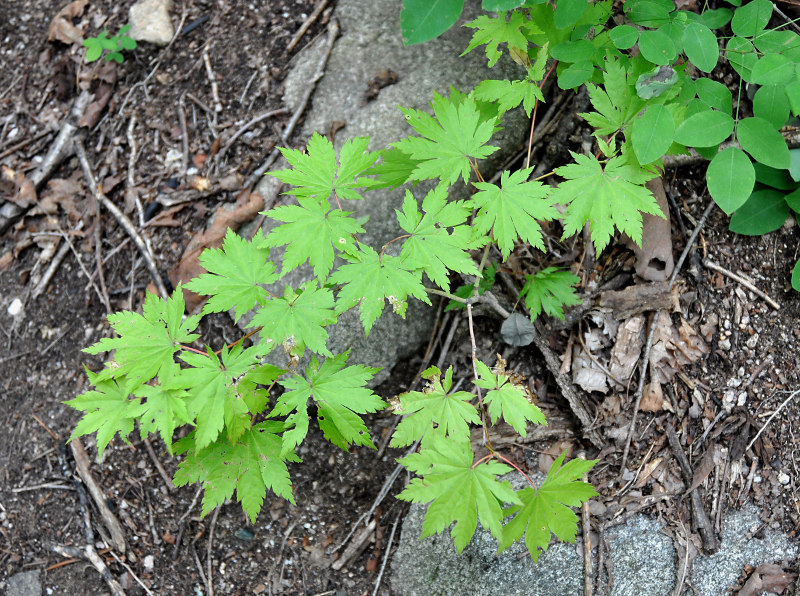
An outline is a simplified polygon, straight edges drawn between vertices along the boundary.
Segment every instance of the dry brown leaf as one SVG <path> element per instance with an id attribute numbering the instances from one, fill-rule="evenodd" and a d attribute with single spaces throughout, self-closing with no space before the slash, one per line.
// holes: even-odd
<path id="1" fill-rule="evenodd" d="M 194 236 L 187 246 L 179 262 L 168 275 L 174 287 L 181 283 L 185 283 L 207 271 L 200 265 L 199 256 L 205 248 L 216 248 L 222 245 L 223 239 L 229 228 L 235 231 L 244 223 L 254 218 L 264 206 L 264 200 L 259 194 L 255 193 L 250 194 L 246 191 L 241 194 L 233 206 L 222 205 L 216 212 L 213 223 L 209 229 Z M 197 307 L 204 302 L 206 298 L 188 290 L 183 289 L 186 306 L 186 311 L 190 313 Z"/>
<path id="2" fill-rule="evenodd" d="M 634 488 L 641 488 L 645 485 L 656 470 L 661 466 L 664 461 L 664 457 L 657 457 L 647 462 L 643 467 L 637 480 L 634 485 Z"/>
<path id="3" fill-rule="evenodd" d="M 651 371 L 655 373 L 655 377 L 662 383 L 669 382 L 683 366 L 694 363 L 708 353 L 708 347 L 699 335 L 685 320 L 681 319 L 680 327 L 676 329 L 669 316 L 663 315 L 656 317 L 656 325 L 650 359 Z"/>
<path id="4" fill-rule="evenodd" d="M 671 404 L 664 397 L 660 382 L 654 378 L 644 388 L 639 410 L 654 413 L 666 410 L 672 410 Z"/>
<path id="5" fill-rule="evenodd" d="M 0 256 L 0 272 L 6 272 L 10 268 L 14 260 L 14 256 L 13 251 L 9 250 Z"/>
<path id="6" fill-rule="evenodd" d="M 539 453 L 538 463 L 540 471 L 545 474 L 547 474 L 553 463 L 562 453 L 566 452 L 568 458 L 571 454 L 575 445 L 569 440 L 559 440 L 552 443 L 545 449 Z"/>
<path id="7" fill-rule="evenodd" d="M 97 70 L 92 72 L 94 75 L 88 86 L 94 95 L 94 101 L 88 105 L 80 121 L 80 126 L 89 128 L 93 128 L 99 121 L 104 110 L 112 96 L 114 87 L 117 79 L 117 63 L 113 61 L 105 61 Z"/>
<path id="8" fill-rule="evenodd" d="M 33 184 L 23 172 L 16 171 L 3 164 L 0 168 L 0 194 L 23 209 L 26 209 L 38 201 L 35 188 Z"/>
<path id="9" fill-rule="evenodd" d="M 794 581 L 796 574 L 792 573 L 784 572 L 780 566 L 770 563 L 766 563 L 761 565 L 753 571 L 750 577 L 738 593 L 738 596 L 757 596 L 765 592 L 769 592 L 781 594 L 792 581 Z"/>
<path id="10" fill-rule="evenodd" d="M 57 40 L 69 45 L 75 43 L 82 44 L 84 40 L 83 36 L 83 32 L 72 24 L 73 19 L 82 15 L 90 0 L 74 0 L 60 11 L 53 20 L 50 25 L 48 31 L 48 40 L 51 41 Z"/>
<path id="11" fill-rule="evenodd" d="M 606 393 L 609 391 L 608 376 L 580 345 L 576 345 L 573 349 L 572 368 L 572 374 L 573 382 L 588 392 L 596 391 L 602 393 Z"/>
<path id="12" fill-rule="evenodd" d="M 721 447 L 717 443 L 712 443 L 705 452 L 699 466 L 694 471 L 692 484 L 687 491 L 687 493 L 701 485 L 709 475 L 723 460 Z"/>
<path id="13" fill-rule="evenodd" d="M 618 329 L 615 343 L 609 361 L 609 371 L 614 378 L 624 383 L 631 377 L 638 363 L 645 338 L 645 317 L 642 313 L 625 321 Z"/>
<path id="14" fill-rule="evenodd" d="M 52 214 L 56 213 L 59 206 L 68 214 L 73 221 L 77 221 L 81 218 L 81 214 L 76 205 L 75 201 L 76 197 L 80 197 L 82 192 L 82 186 L 78 181 L 73 178 L 67 179 L 56 178 L 48 181 L 46 190 L 42 193 L 40 204 L 44 212 Z"/>

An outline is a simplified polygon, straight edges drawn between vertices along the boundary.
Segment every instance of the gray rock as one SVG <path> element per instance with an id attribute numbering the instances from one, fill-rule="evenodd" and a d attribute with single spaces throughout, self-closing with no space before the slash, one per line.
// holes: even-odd
<path id="1" fill-rule="evenodd" d="M 7 582 L 7 594 L 10 596 L 40 596 L 42 592 L 39 569 L 18 573 L 10 577 Z"/>
<path id="2" fill-rule="evenodd" d="M 129 23 L 132 27 L 127 34 L 134 40 L 147 42 L 161 46 L 167 46 L 174 34 L 174 29 L 169 16 L 169 10 L 172 4 L 171 0 L 141 0 L 129 8 Z"/>
<path id="3" fill-rule="evenodd" d="M 658 521 L 639 514 L 625 523 L 611 529 L 605 534 L 609 541 L 609 554 L 612 562 L 614 579 L 611 595 L 615 596 L 668 595 L 673 591 L 676 583 L 676 550 L 670 538 L 661 532 L 662 527 Z M 577 570 L 582 574 L 582 569 Z"/>
<path id="4" fill-rule="evenodd" d="M 307 138 L 314 130 L 326 134 L 335 120 L 346 125 L 336 136 L 337 149 L 350 137 L 371 136 L 370 150 L 381 149 L 413 132 L 397 107 L 427 108 L 434 91 L 447 94 L 451 85 L 466 93 L 484 78 L 520 77 L 521 70 L 512 62 L 489 70 L 483 51 L 475 51 L 462 59 L 458 56 L 468 45 L 472 30 L 456 27 L 434 42 L 407 48 L 402 45 L 399 23 L 401 0 L 374 2 L 363 0 L 339 0 L 335 13 L 343 32 L 333 48 L 323 79 L 318 82 L 302 133 Z M 386 378 L 392 366 L 412 352 L 429 336 L 433 322 L 434 310 L 412 298 L 405 320 L 387 312 L 378 320 L 367 341 L 356 312 L 350 310 L 330 332 L 329 348 L 334 354 L 352 347 L 350 361 L 384 368 L 374 383 Z M 401 206 L 405 190 L 369 192 L 365 201 L 345 201 L 344 209 L 370 218 L 360 239 L 377 250 L 400 232 L 394 211 Z M 285 101 L 292 110 L 296 108 L 311 79 L 324 48 L 325 39 L 321 38 L 302 52 L 285 83 Z M 492 156 L 493 161 L 480 165 L 485 177 L 489 177 L 510 152 L 522 144 L 527 128 L 524 113 L 506 115 L 503 129 L 490 143 L 503 148 Z M 365 104 L 363 97 L 371 79 L 386 68 L 398 73 L 398 82 L 382 89 L 374 101 Z M 310 270 L 301 268 L 288 275 L 283 281 L 294 287 L 310 279 Z M 275 180 L 267 175 L 256 188 L 264 197 L 274 194 Z M 465 11 L 465 19 L 476 16 L 479 2 L 472 0 Z M 420 200 L 427 188 L 420 184 L 414 192 Z M 267 233 L 276 223 L 268 219 L 263 230 Z M 463 186 L 456 192 L 465 193 Z"/>

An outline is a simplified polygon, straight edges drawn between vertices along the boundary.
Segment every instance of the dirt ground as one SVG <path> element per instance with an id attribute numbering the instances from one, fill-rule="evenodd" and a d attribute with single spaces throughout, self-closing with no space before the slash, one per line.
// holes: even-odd
<path id="1" fill-rule="evenodd" d="M 795 536 L 800 522 L 800 471 L 795 453 L 800 431 L 800 409 L 791 392 L 800 387 L 800 296 L 789 287 L 789 273 L 800 249 L 800 229 L 793 220 L 767 237 L 749 238 L 729 234 L 724 214 L 714 210 L 679 276 L 679 305 L 664 321 L 683 331 L 682 320 L 695 332 L 697 353 L 680 362 L 675 353 L 685 348 L 680 331 L 665 359 L 677 372 L 648 394 L 647 411 L 640 412 L 624 475 L 620 470 L 638 375 L 624 388 L 587 396 L 604 450 L 581 437 L 583 431 L 533 346 L 510 348 L 499 339 L 499 319 L 478 317 L 479 356 L 488 362 L 500 351 L 513 369 L 527 376 L 542 408 L 565 434 L 534 443 L 508 444 L 509 454 L 530 468 L 545 467 L 563 449 L 601 459 L 590 479 L 602 494 L 591 509 L 597 523 L 610 523 L 640 509 L 658 516 L 683 539 L 682 526 L 694 528 L 684 482 L 664 430 L 676 429 L 710 517 L 718 531 L 721 511 L 750 500 L 764 511 L 763 521 Z M 186 246 L 220 205 L 235 202 L 243 180 L 267 157 L 290 115 L 265 118 L 234 138 L 246 122 L 281 106 L 281 83 L 296 53 L 326 28 L 324 12 L 289 53 L 286 46 L 315 7 L 311 0 L 271 0 L 256 6 L 229 0 L 176 2 L 171 12 L 190 28 L 166 52 L 144 43 L 112 72 L 101 62 L 84 66 L 78 45 L 47 41 L 49 23 L 64 5 L 60 0 L 22 0 L 1 8 L 0 33 L 0 166 L 30 174 L 44 155 L 83 87 L 108 91 L 108 101 L 84 135 L 90 162 L 107 195 L 134 220 L 149 239 L 163 277 L 176 267 Z M 69 448 L 62 448 L 80 416 L 62 403 L 85 390 L 84 366 L 97 370 L 103 363 L 80 350 L 109 333 L 103 295 L 112 311 L 140 307 L 151 276 L 125 231 L 94 203 L 76 158 L 69 156 L 38 191 L 38 201 L 0 233 L 0 394 L 4 403 L 0 455 L 0 588 L 16 572 L 39 569 L 46 594 L 105 594 L 109 586 L 89 562 L 57 555 L 53 545 L 85 546 L 81 501 L 72 481 L 75 465 Z M 387 547 L 389 530 L 404 508 L 394 497 L 406 480 L 402 473 L 374 517 L 376 526 L 362 552 L 340 571 L 331 565 L 352 542 L 348 537 L 393 470 L 396 452 L 353 449 L 347 454 L 326 443 L 319 431 L 311 432 L 299 452 L 305 463 L 291 466 L 297 507 L 269 496 L 255 526 L 248 523 L 238 504 L 230 503 L 200 519 L 196 487 L 171 488 L 157 467 L 172 475 L 178 463 L 153 436 L 150 448 L 133 432 L 131 446 L 115 439 L 99 464 L 93 440 L 84 437 L 93 475 L 124 528 L 126 555 L 108 551 L 99 512 L 90 504 L 97 550 L 128 594 L 209 594 L 208 583 L 216 594 L 372 594 Z M 665 183 L 674 200 L 673 237 L 676 258 L 708 202 L 702 165 L 667 172 Z M 590 313 L 569 327 L 552 323 L 547 329 L 549 345 L 559 355 L 575 350 L 577 339 L 600 338 L 596 357 L 607 359 L 614 343 L 600 318 Z M 131 0 L 92 3 L 69 21 L 90 34 L 125 23 Z M 618 278 L 631 287 L 632 256 L 619 244 L 582 273 L 595 286 Z M 455 327 L 448 358 L 465 376 L 470 352 L 465 318 L 444 315 L 433 361 L 441 354 L 441 337 Z M 205 318 L 201 333 L 212 346 L 233 341 L 241 334 L 226 314 Z M 407 388 L 423 359 L 424 345 L 416 356 L 376 390 L 387 399 Z M 778 304 L 777 309 L 736 281 L 704 264 L 703 258 L 745 276 Z M 60 247 L 70 247 L 38 298 L 31 292 Z M 550 245 L 567 266 L 583 253 L 583 244 L 560 244 L 555 233 Z M 394 419 L 388 412 L 367 420 L 374 438 L 386 440 Z M 543 263 L 521 249 L 510 272 L 523 274 Z M 206 48 L 218 87 L 219 111 L 203 57 Z M 178 176 L 184 154 L 196 171 L 195 178 Z M 141 85 L 160 56 L 159 67 L 144 89 Z M 179 106 L 184 106 L 186 154 Z M 579 129 L 571 139 L 577 151 L 582 136 Z M 379 594 L 389 594 L 385 576 Z M 703 548 L 697 532 L 690 542 Z M 23 309 L 13 316 L 15 298 Z"/>

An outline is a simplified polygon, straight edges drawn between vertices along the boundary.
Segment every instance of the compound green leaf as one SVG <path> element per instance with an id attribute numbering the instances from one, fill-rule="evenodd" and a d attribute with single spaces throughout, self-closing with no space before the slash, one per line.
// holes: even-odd
<path id="1" fill-rule="evenodd" d="M 732 92 L 723 84 L 705 77 L 700 77 L 695 82 L 695 90 L 698 98 L 710 107 L 730 115 L 732 112 Z"/>
<path id="2" fill-rule="evenodd" d="M 755 183 L 755 172 L 752 162 L 743 151 L 736 147 L 730 147 L 718 153 L 712 160 L 707 170 L 706 177 L 709 192 L 715 202 L 725 213 L 730 215 L 746 202 L 752 191 Z"/>
<path id="3" fill-rule="evenodd" d="M 405 317 L 408 297 L 413 296 L 430 305 L 426 290 L 421 281 L 421 271 L 410 271 L 409 266 L 401 258 L 385 254 L 380 255 L 369 246 L 359 243 L 359 251 L 343 255 L 348 263 L 339 267 L 331 277 L 331 281 L 342 285 L 337 297 L 336 313 L 341 313 L 357 305 L 359 306 L 360 318 L 366 334 L 368 335 L 375 321 L 382 315 L 387 299 L 396 314 Z M 436 266 L 442 266 L 440 260 Z"/>
<path id="4" fill-rule="evenodd" d="M 734 120 L 729 114 L 714 110 L 705 110 L 691 115 L 682 122 L 675 131 L 674 140 L 682 145 L 698 147 L 710 147 L 718 144 L 729 138 L 734 128 Z"/>
<path id="5" fill-rule="evenodd" d="M 737 9 L 734 14 L 731 21 L 731 28 L 734 34 L 743 37 L 754 37 L 766 27 L 771 17 L 773 9 L 773 3 L 769 0 L 754 0 Z"/>
<path id="6" fill-rule="evenodd" d="M 685 54 L 689 59 L 700 71 L 708 73 L 712 71 L 716 66 L 719 56 L 719 48 L 716 35 L 705 25 L 697 23 L 690 23 L 684 30 L 682 39 Z"/>
<path id="7" fill-rule="evenodd" d="M 757 117 L 742 119 L 737 125 L 737 138 L 742 148 L 750 154 L 755 160 L 777 169 L 788 169 L 790 165 L 790 157 L 788 148 L 785 141 L 779 131 L 767 120 Z"/>
<path id="8" fill-rule="evenodd" d="M 424 477 L 414 478 L 404 491 L 398 495 L 399 499 L 420 503 L 430 502 L 422 528 L 421 538 L 441 532 L 455 522 L 451 532 L 457 551 L 461 553 L 474 534 L 478 521 L 499 540 L 503 534 L 502 523 L 502 503 L 521 503 L 508 481 L 499 482 L 496 477 L 511 471 L 510 467 L 495 461 L 489 461 L 473 466 L 473 454 L 469 441 L 455 441 L 438 433 L 430 433 L 421 450 L 400 460 L 409 470 Z"/>
<path id="9" fill-rule="evenodd" d="M 642 212 L 664 217 L 652 194 L 643 184 L 657 175 L 653 172 L 630 165 L 625 157 L 620 156 L 610 159 L 604 168 L 594 156 L 579 155 L 571 152 L 575 163 L 557 169 L 555 173 L 566 179 L 551 193 L 551 199 L 556 203 L 568 205 L 564 214 L 564 238 L 581 231 L 585 223 L 590 222 L 592 239 L 598 254 L 608 245 L 615 227 L 629 236 L 637 242 L 641 242 L 642 228 Z"/>
<path id="10" fill-rule="evenodd" d="M 678 54 L 674 43 L 670 37 L 660 30 L 645 30 L 640 33 L 639 40 L 639 47 L 642 57 L 651 62 L 658 65 L 667 65 L 673 62 Z"/>
<path id="11" fill-rule="evenodd" d="M 738 74 L 747 82 L 751 82 L 752 70 L 758 61 L 758 58 L 752 42 L 741 37 L 733 37 L 728 42 L 726 46 L 726 56 L 731 65 Z"/>
<path id="12" fill-rule="evenodd" d="M 475 385 L 488 390 L 484 398 L 484 403 L 488 404 L 488 411 L 492 424 L 496 424 L 501 417 L 523 437 L 527 436 L 527 425 L 529 421 L 538 425 L 546 425 L 546 421 L 542 412 L 533 402 L 529 390 L 522 385 L 511 382 L 510 377 L 506 375 L 504 370 L 500 370 L 495 373 L 483 361 L 477 360 L 475 362 L 479 377 L 474 381 Z"/>
<path id="13" fill-rule="evenodd" d="M 791 113 L 795 116 L 800 115 L 800 81 L 794 81 L 784 86 L 784 90 L 787 96 L 791 110 Z"/>
<path id="14" fill-rule="evenodd" d="M 657 0 L 630 0 L 625 3 L 625 10 L 628 14 L 628 18 L 634 23 L 643 27 L 647 27 L 656 28 L 667 24 L 670 20 L 670 14 L 674 9 L 674 3 L 671 7 L 665 2 L 661 2 Z"/>
<path id="15" fill-rule="evenodd" d="M 785 200 L 787 204 L 791 209 L 797 213 L 800 213 L 800 189 L 798 189 L 785 196 Z"/>
<path id="16" fill-rule="evenodd" d="M 552 534 L 562 541 L 574 542 L 577 532 L 578 516 L 568 507 L 576 507 L 598 494 L 591 485 L 579 480 L 595 464 L 596 460 L 575 459 L 562 466 L 565 454 L 561 454 L 552 465 L 545 481 L 538 490 L 529 487 L 516 492 L 523 504 L 506 510 L 505 515 L 517 515 L 503 527 L 503 537 L 499 544 L 501 552 L 525 535 L 525 544 L 535 564 L 541 552 L 547 551 Z"/>
<path id="17" fill-rule="evenodd" d="M 221 312 L 235 309 L 234 318 L 237 322 L 241 315 L 266 298 L 267 293 L 261 284 L 270 284 L 278 279 L 274 264 L 268 260 L 270 250 L 260 247 L 264 240 L 261 230 L 251 242 L 242 238 L 231 229 L 228 229 L 222 249 L 210 248 L 203 251 L 198 259 L 207 272 L 189 281 L 184 287 L 199 294 L 211 296 L 203 308 L 203 313 Z"/>
<path id="18" fill-rule="evenodd" d="M 785 87 L 781 85 L 764 85 L 758 88 L 753 98 L 753 112 L 755 116 L 762 118 L 770 123 L 774 129 L 779 129 L 786 124 L 790 113 L 790 105 L 785 91 Z"/>
<path id="19" fill-rule="evenodd" d="M 648 164 L 659 159 L 667 152 L 673 141 L 673 135 L 675 131 L 675 124 L 669 110 L 662 104 L 649 105 L 641 117 L 634 120 L 631 133 L 631 139 L 636 156 L 640 164 Z"/>
<path id="20" fill-rule="evenodd" d="M 702 23 L 710 29 L 718 29 L 724 27 L 731 19 L 734 12 L 727 8 L 719 8 L 715 9 L 706 10 L 700 15 Z"/>
<path id="21" fill-rule="evenodd" d="M 434 39 L 449 29 L 457 20 L 463 9 L 463 0 L 403 0 L 403 5 L 401 13 L 401 32 L 404 46 L 422 43 Z"/>
<path id="22" fill-rule="evenodd" d="M 420 110 L 400 108 L 413 128 L 423 136 L 406 138 L 393 145 L 421 163 L 412 172 L 411 180 L 420 180 L 441 178 L 442 182 L 449 185 L 453 184 L 461 177 L 466 184 L 469 178 L 471 168 L 470 159 L 482 159 L 494 153 L 498 148 L 487 144 L 494 131 L 495 120 L 482 121 L 474 99 L 467 97 L 457 105 L 451 100 L 436 94 L 431 104 L 434 109 L 434 117 Z"/>
<path id="23" fill-rule="evenodd" d="M 729 228 L 733 232 L 744 235 L 759 236 L 777 230 L 786 220 L 791 211 L 784 198 L 784 194 L 775 190 L 767 189 L 753 192 L 749 198 L 731 217 Z"/>
<path id="24" fill-rule="evenodd" d="M 798 185 L 792 178 L 789 171 L 772 168 L 756 161 L 754 165 L 756 176 L 756 181 L 761 184 L 771 187 L 775 189 L 787 191 L 796 189 Z"/>
<path id="25" fill-rule="evenodd" d="M 499 187 L 493 184 L 484 182 L 475 183 L 478 192 L 473 195 L 473 204 L 479 210 L 472 225 L 482 234 L 490 230 L 505 259 L 509 256 L 518 238 L 544 251 L 544 246 L 539 221 L 547 221 L 557 219 L 559 215 L 552 200 L 548 198 L 548 187 L 537 181 L 525 182 L 533 169 L 529 168 L 510 173 L 508 170 L 502 173 Z"/>
<path id="26" fill-rule="evenodd" d="M 796 78 L 795 67 L 794 63 L 786 57 L 780 54 L 774 53 L 770 53 L 765 55 L 757 61 L 753 67 L 750 82 L 754 84 L 763 85 L 781 85 L 789 83 Z"/>
<path id="27" fill-rule="evenodd" d="M 535 320 L 543 310 L 546 314 L 564 320 L 563 307 L 576 305 L 581 303 L 575 292 L 574 286 L 581 280 L 569 271 L 559 270 L 554 267 L 548 267 L 531 276 L 527 276 L 526 282 L 520 293 L 520 297 L 524 297 L 526 306 L 529 310 L 531 321 Z"/>
<path id="28" fill-rule="evenodd" d="M 793 54 L 800 48 L 800 39 L 794 31 L 786 30 L 767 30 L 760 33 L 753 41 L 758 50 L 763 54 L 790 54 L 789 57 L 794 58 Z"/>
<path id="29" fill-rule="evenodd" d="M 617 25 L 609 31 L 609 35 L 612 42 L 619 50 L 626 50 L 632 48 L 637 42 L 639 38 L 639 32 L 636 28 L 629 25 Z"/>
<path id="30" fill-rule="evenodd" d="M 400 447 L 412 444 L 432 428 L 432 424 L 437 425 L 439 431 L 455 441 L 469 440 L 469 423 L 481 425 L 481 420 L 474 405 L 469 402 L 475 397 L 471 392 L 462 391 L 450 392 L 452 385 L 452 366 L 448 369 L 443 380 L 441 372 L 437 367 L 430 367 L 422 376 L 429 381 L 424 391 L 414 391 L 402 394 L 398 397 L 399 405 L 395 412 L 406 415 L 397 426 L 391 440 L 391 446 Z"/>
<path id="31" fill-rule="evenodd" d="M 334 323 L 337 318 L 333 309 L 334 301 L 332 292 L 326 288 L 317 288 L 315 283 L 296 293 L 289 286 L 285 288 L 283 297 L 275 297 L 269 300 L 258 310 L 247 328 L 262 326 L 260 340 L 269 352 L 278 345 L 282 345 L 286 352 L 300 356 L 306 347 L 315 353 L 331 356 L 326 346 L 328 335 L 325 327 Z"/>

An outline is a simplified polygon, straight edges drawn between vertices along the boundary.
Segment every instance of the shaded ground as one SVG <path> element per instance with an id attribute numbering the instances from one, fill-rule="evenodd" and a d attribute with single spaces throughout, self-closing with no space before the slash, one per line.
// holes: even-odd
<path id="1" fill-rule="evenodd" d="M 533 347 L 509 348 L 498 339 L 499 320 L 479 317 L 479 357 L 488 362 L 501 351 L 512 368 L 529 376 L 540 404 L 553 419 L 563 420 L 564 437 L 507 447 L 511 455 L 531 468 L 548 465 L 557 449 L 582 449 L 601 460 L 591 479 L 601 493 L 593 512 L 601 520 L 646 506 L 673 527 L 692 524 L 664 428 L 678 428 L 711 515 L 749 499 L 765 511 L 765 521 L 794 535 L 800 519 L 798 496 L 800 473 L 795 457 L 800 408 L 790 401 L 751 445 L 759 428 L 800 383 L 800 298 L 789 289 L 788 272 L 798 257 L 800 231 L 795 223 L 759 239 L 728 234 L 726 219 L 714 211 L 681 278 L 681 315 L 704 336 L 708 354 L 663 386 L 671 410 L 640 414 L 627 467 L 634 473 L 618 478 L 636 379 L 626 389 L 589 397 L 598 414 L 596 427 L 610 446 L 601 453 L 579 437 L 581 431 Z M 150 276 L 124 231 L 107 214 L 98 219 L 75 158 L 67 160 L 39 193 L 40 209 L 17 219 L 0 238 L 0 322 L 4 347 L 0 361 L 0 394 L 4 399 L 4 432 L 0 433 L 0 582 L 22 570 L 42 569 L 42 585 L 56 594 L 101 594 L 109 588 L 86 561 L 67 562 L 51 549 L 52 544 L 84 545 L 79 498 L 63 470 L 73 471 L 72 455 L 60 448 L 79 416 L 61 403 L 84 390 L 83 365 L 97 369 L 102 363 L 79 351 L 107 333 L 106 309 L 70 251 L 39 298 L 30 297 L 31 288 L 48 264 L 42 260 L 62 232 L 70 236 L 82 264 L 93 274 L 97 239 L 111 310 L 140 307 Z M 167 274 L 178 262 L 187 243 L 220 204 L 235 201 L 237 183 L 266 158 L 288 116 L 264 120 L 239 136 L 220 160 L 213 157 L 249 119 L 281 106 L 280 83 L 291 63 L 285 48 L 314 5 L 304 0 L 271 1 L 257 8 L 223 0 L 176 6 L 172 13 L 199 25 L 167 51 L 145 94 L 133 86 L 146 78 L 159 51 L 143 44 L 116 72 L 117 80 L 105 115 L 87 135 L 87 151 L 107 194 L 137 221 L 136 195 L 146 212 L 151 204 L 159 224 L 142 228 L 151 241 L 160 271 Z M 144 443 L 134 433 L 131 447 L 114 441 L 93 473 L 123 525 L 128 547 L 125 563 L 148 588 L 159 595 L 205 593 L 210 557 L 215 593 L 371 594 L 390 528 L 402 505 L 390 497 L 375 515 L 377 531 L 363 553 L 340 572 L 331 568 L 332 548 L 342 544 L 392 471 L 395 453 L 356 449 L 347 455 L 327 443 L 312 432 L 300 451 L 305 463 L 292 469 L 297 506 L 269 499 L 255 527 L 248 524 L 238 504 L 225 505 L 216 517 L 199 518 L 199 507 L 190 510 L 195 488 L 169 489 Z M 53 129 L 64 117 L 78 94 L 77 82 L 98 80 L 71 47 L 46 41 L 48 24 L 62 6 L 59 2 L 24 0 L 0 24 L 0 165 L 29 173 L 54 139 Z M 688 230 L 707 205 L 702 167 L 679 170 L 666 180 Z M 105 13 L 112 31 L 127 20 L 128 0 L 114 5 L 92 6 L 74 22 L 95 34 Z M 588 280 L 606 281 L 632 271 L 630 254 L 618 247 L 584 273 Z M 459 371 L 468 371 L 469 340 L 463 318 L 446 315 L 441 329 L 456 325 L 448 357 Z M 189 163 L 210 183 L 210 190 L 195 190 L 178 171 L 183 152 L 178 104 L 186 115 Z M 698 263 L 702 257 L 745 275 L 781 305 L 777 310 L 732 280 Z M 599 323 L 589 315 L 572 328 L 549 332 L 550 345 L 559 354 Z M 226 315 L 205 320 L 203 334 L 212 346 L 235 340 L 239 333 Z M 404 364 L 379 392 L 388 398 L 405 388 L 422 361 L 422 347 L 418 359 Z M 130 595 L 145 592 L 100 543 L 96 546 Z M 583 245 L 561 245 L 551 238 L 552 253 L 568 264 L 582 257 Z M 219 85 L 220 112 L 207 111 L 215 102 L 203 60 L 206 45 Z M 369 419 L 372 435 L 383 441 L 393 421 L 388 413 Z M 539 269 L 537 258 L 520 249 L 511 274 Z M 157 458 L 171 476 L 177 464 L 153 441 Z M 298 49 L 324 29 L 324 15 L 301 39 Z M 137 158 L 131 161 L 127 128 L 133 115 Z M 13 317 L 7 310 L 16 297 L 25 305 L 21 314 Z M 676 223 L 672 229 L 676 253 L 685 245 Z M 558 142 L 579 146 L 582 130 Z M 731 398 L 737 405 L 729 415 L 719 415 Z M 442 332 L 433 357 L 436 362 L 446 333 Z M 646 499 L 657 493 L 672 493 L 673 498 Z"/>

